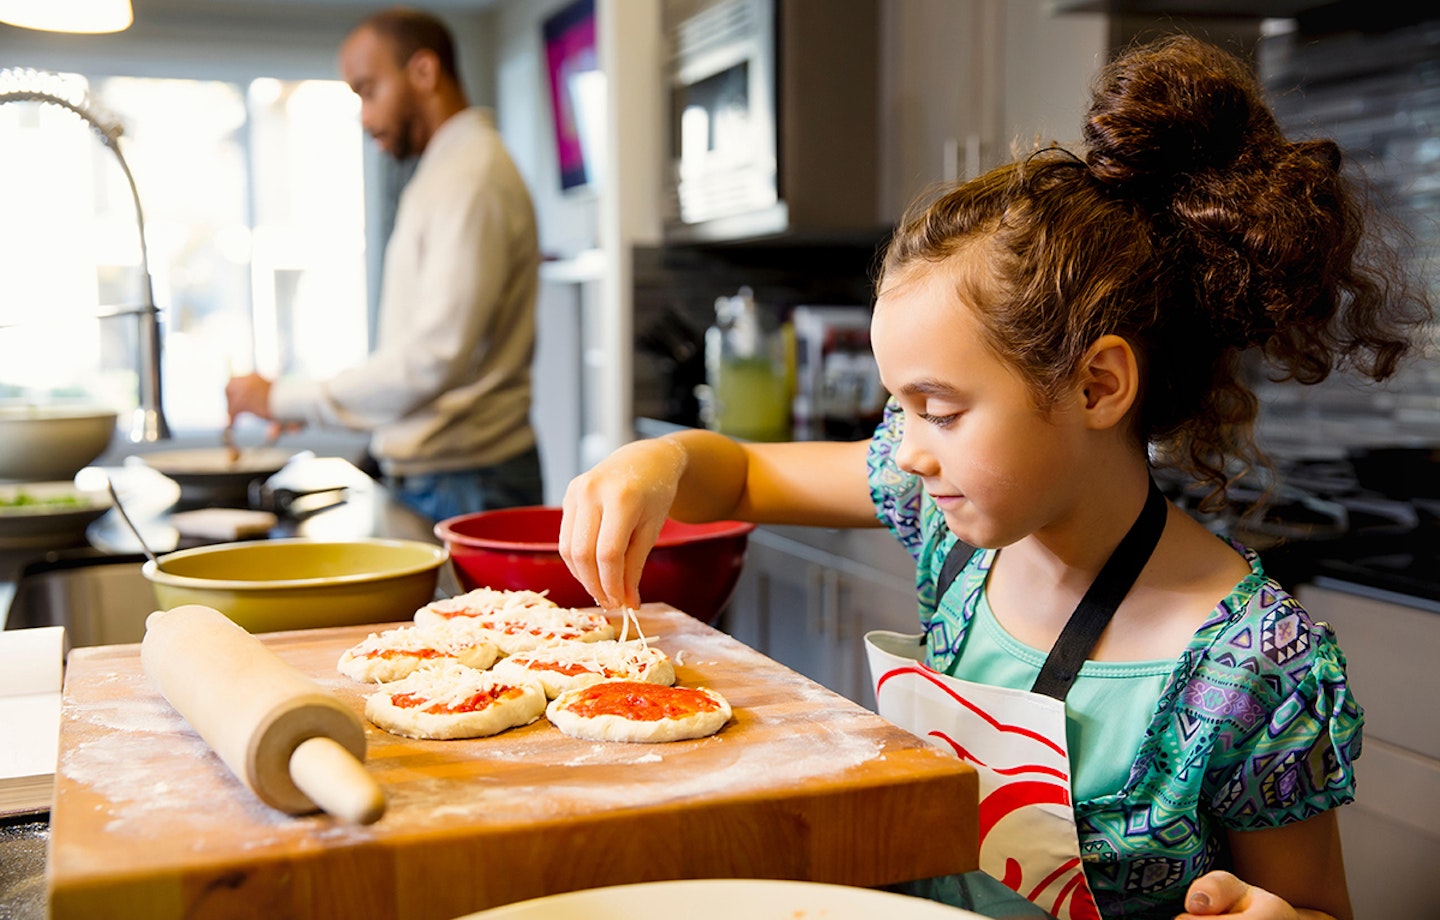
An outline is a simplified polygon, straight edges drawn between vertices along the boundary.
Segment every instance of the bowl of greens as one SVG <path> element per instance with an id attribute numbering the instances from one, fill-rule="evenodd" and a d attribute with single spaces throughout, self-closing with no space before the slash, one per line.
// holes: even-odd
<path id="1" fill-rule="evenodd" d="M 52 548 L 84 544 L 86 527 L 111 507 L 111 501 L 106 490 L 81 489 L 72 482 L 49 481 L 45 482 L 0 483 L 0 549 L 31 548 Z"/>

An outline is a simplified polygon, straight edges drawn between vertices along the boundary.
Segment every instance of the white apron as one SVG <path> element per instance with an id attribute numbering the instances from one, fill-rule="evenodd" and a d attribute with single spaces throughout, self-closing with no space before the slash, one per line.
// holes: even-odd
<path id="1" fill-rule="evenodd" d="M 1144 509 L 1096 578 L 1058 638 L 1031 691 L 991 686 L 955 678 L 925 666 L 925 637 L 877 630 L 864 636 L 879 715 L 973 765 L 979 777 L 979 868 L 1060 920 L 1101 920 L 1084 874 L 1073 808 L 1064 698 L 1080 668 L 1149 557 L 1163 530 L 1167 509 L 1164 497 L 1152 481 Z M 937 585 L 937 605 L 963 566 L 969 548 L 958 545 L 946 562 Z"/>
<path id="2" fill-rule="evenodd" d="M 923 637 L 876 630 L 864 636 L 880 715 L 973 765 L 979 777 L 979 861 L 981 869 L 1060 920 L 1100 920 L 1081 865 L 1072 800 L 1063 702 L 1044 695 L 955 679 L 925 667 Z"/>

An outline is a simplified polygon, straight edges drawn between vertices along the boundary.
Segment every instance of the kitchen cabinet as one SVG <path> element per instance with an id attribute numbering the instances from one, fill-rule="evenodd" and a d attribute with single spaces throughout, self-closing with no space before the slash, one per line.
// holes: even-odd
<path id="1" fill-rule="evenodd" d="M 1434 701 L 1440 697 L 1440 674 L 1434 667 L 1434 657 L 1440 646 L 1440 604 L 1322 577 L 1300 588 L 1296 595 L 1314 619 L 1329 622 L 1347 656 L 1347 677 L 1366 715 L 1362 753 L 1356 764 L 1356 799 L 1338 812 L 1349 888 L 1356 917 L 1417 917 L 1434 915 L 1434 893 L 1428 880 L 1440 862 L 1440 721 L 1434 717 Z"/>
<path id="2" fill-rule="evenodd" d="M 722 619 L 722 625 L 733 637 L 846 697 L 873 710 L 874 700 L 863 644 L 863 633 L 874 628 L 913 632 L 918 630 L 913 561 L 887 530 L 841 530 L 799 527 L 761 527 L 752 533 L 741 578 Z"/>
<path id="3" fill-rule="evenodd" d="M 1100 12 L 1055 15 L 1049 4 L 1035 0 L 910 0 L 882 5 L 880 87 L 880 202 L 882 213 L 896 220 L 914 198 L 932 189 L 935 183 L 970 178 L 1046 142 L 1073 143 L 1079 136 L 1092 78 L 1107 56 L 1109 17 Z"/>

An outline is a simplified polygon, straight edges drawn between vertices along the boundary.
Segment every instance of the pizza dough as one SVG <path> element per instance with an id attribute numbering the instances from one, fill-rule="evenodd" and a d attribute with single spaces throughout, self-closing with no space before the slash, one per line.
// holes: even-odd
<path id="1" fill-rule="evenodd" d="M 472 627 L 481 632 L 507 656 L 565 642 L 580 642 L 585 643 L 613 639 L 617 633 L 605 615 L 597 610 L 553 607 L 544 608 L 536 607 L 488 616 L 476 617 L 471 620 Z"/>
<path id="2" fill-rule="evenodd" d="M 675 670 L 668 656 L 661 650 L 638 643 L 603 640 L 594 642 L 565 642 L 515 654 L 500 661 L 492 670 L 496 675 L 511 680 L 533 679 L 540 682 L 549 698 L 554 698 L 567 690 L 580 688 L 605 680 L 621 679 L 668 686 L 675 682 Z"/>
<path id="3" fill-rule="evenodd" d="M 558 607 L 541 592 L 525 591 L 512 591 L 484 588 L 479 588 L 460 595 L 431 602 L 418 610 L 413 617 L 417 625 L 435 625 L 459 619 L 504 614 L 536 607 Z"/>
<path id="4" fill-rule="evenodd" d="M 461 623 L 437 626 L 408 626 L 371 634 L 365 639 L 343 652 L 336 666 L 341 674 L 360 682 L 383 683 L 402 679 L 422 667 L 454 663 L 481 670 L 489 668 L 499 655 L 499 648 L 487 638 L 489 634 Z"/>
<path id="5" fill-rule="evenodd" d="M 535 721 L 545 711 L 546 697 L 540 683 L 531 681 L 515 682 L 503 681 L 488 671 L 479 671 L 456 663 L 419 669 L 404 679 L 385 685 L 367 697 L 365 713 L 369 720 L 387 732 L 419 739 L 447 739 L 483 737 Z"/>
<path id="6" fill-rule="evenodd" d="M 732 711 L 727 701 L 717 692 L 704 688 L 685 688 L 630 681 L 603 681 L 590 686 L 566 691 L 557 696 L 546 708 L 547 719 L 562 732 L 573 737 L 594 741 L 661 742 L 698 738 L 714 734 L 731 718 Z"/>

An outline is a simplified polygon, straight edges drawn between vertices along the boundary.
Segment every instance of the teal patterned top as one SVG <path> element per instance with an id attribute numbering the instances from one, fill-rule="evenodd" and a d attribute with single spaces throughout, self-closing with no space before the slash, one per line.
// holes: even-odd
<path id="1" fill-rule="evenodd" d="M 1353 800 L 1353 762 L 1360 754 L 1363 715 L 1347 684 L 1344 657 L 1328 625 L 1312 620 L 1295 599 L 1265 575 L 1257 555 L 1240 547 L 1252 569 L 1193 636 L 1166 683 L 1123 787 L 1116 793 L 1076 802 L 1076 816 L 1087 879 L 1105 918 L 1172 918 L 1181 911 L 1187 885 L 1205 872 L 1229 866 L 1225 829 L 1254 830 L 1297 822 Z M 893 459 L 904 418 L 892 401 L 869 447 L 869 481 L 878 516 L 916 559 L 920 620 L 927 638 L 929 666 L 946 671 L 962 647 L 995 551 L 977 551 L 938 606 L 934 583 L 955 538 L 916 478 L 900 470 Z"/>

